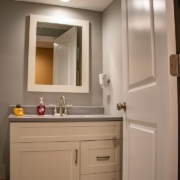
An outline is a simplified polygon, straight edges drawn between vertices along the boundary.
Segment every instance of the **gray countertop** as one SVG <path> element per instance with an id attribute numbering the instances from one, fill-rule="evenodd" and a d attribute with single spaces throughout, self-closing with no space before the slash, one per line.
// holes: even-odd
<path id="1" fill-rule="evenodd" d="M 116 116 L 100 115 L 71 115 L 63 116 L 55 115 L 57 116 L 51 115 L 46 115 L 42 116 L 34 115 L 25 115 L 21 117 L 16 116 L 11 114 L 10 116 L 9 114 L 8 120 L 11 122 L 93 122 L 110 121 L 121 121 L 124 119 L 121 117 Z"/>
<path id="2" fill-rule="evenodd" d="M 76 106 L 68 107 L 68 114 L 70 114 L 65 116 L 55 115 L 57 116 L 52 115 L 53 113 L 54 107 L 46 106 L 46 111 L 44 116 L 38 116 L 37 113 L 37 106 L 33 105 L 22 105 L 25 115 L 21 117 L 20 117 L 13 115 L 13 110 L 15 106 L 16 105 L 11 105 L 10 108 L 10 114 L 8 118 L 9 121 L 12 122 L 92 122 L 111 121 L 121 121 L 124 119 L 121 117 L 104 115 L 104 107 L 100 106 Z M 57 109 L 58 111 L 58 106 Z"/>

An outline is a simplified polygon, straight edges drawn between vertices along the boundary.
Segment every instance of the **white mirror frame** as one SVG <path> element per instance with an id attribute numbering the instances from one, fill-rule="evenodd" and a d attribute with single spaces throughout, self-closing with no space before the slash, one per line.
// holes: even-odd
<path id="1" fill-rule="evenodd" d="M 29 43 L 28 62 L 28 78 L 27 91 L 34 92 L 58 92 L 77 93 L 89 93 L 89 23 L 88 21 L 72 19 L 63 18 L 46 16 L 34 15 L 30 15 L 29 39 Z M 36 51 L 36 32 L 37 22 L 43 22 L 61 24 L 74 26 L 78 26 L 82 27 L 82 86 L 77 86 L 57 85 L 39 85 L 35 84 L 35 71 Z"/>

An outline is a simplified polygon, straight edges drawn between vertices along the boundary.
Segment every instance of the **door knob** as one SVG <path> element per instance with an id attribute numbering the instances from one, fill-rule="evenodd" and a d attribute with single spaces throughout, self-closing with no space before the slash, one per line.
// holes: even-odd
<path id="1" fill-rule="evenodd" d="M 122 110 L 126 111 L 126 103 L 124 101 L 123 104 L 119 103 L 117 105 L 117 109 L 119 110 L 124 109 Z"/>

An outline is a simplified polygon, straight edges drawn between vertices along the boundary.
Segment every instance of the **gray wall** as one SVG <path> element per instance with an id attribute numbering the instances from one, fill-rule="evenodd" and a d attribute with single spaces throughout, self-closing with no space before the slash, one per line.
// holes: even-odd
<path id="1" fill-rule="evenodd" d="M 1 0 L 0 3 L 0 179 L 5 177 L 9 180 L 9 124 L 7 120 L 9 104 L 31 104 L 35 105 L 39 103 L 39 97 L 43 97 L 45 105 L 52 104 L 58 104 L 60 96 L 65 95 L 68 104 L 77 105 L 103 105 L 102 89 L 99 85 L 98 76 L 102 71 L 102 13 L 77 9 L 38 4 L 19 2 L 11 0 Z M 54 16 L 86 20 L 90 21 L 91 25 L 90 43 L 90 93 L 88 94 L 55 93 L 37 93 L 27 92 L 27 66 L 28 32 L 28 23 L 27 18 L 30 14 Z"/>
<path id="2" fill-rule="evenodd" d="M 110 87 L 111 85 L 111 95 L 109 96 L 106 95 L 106 90 L 103 90 L 103 104 L 105 108 L 105 114 L 110 115 L 114 115 L 121 116 L 123 115 L 121 111 L 117 111 L 117 110 L 116 106 L 118 102 L 123 102 L 122 93 L 122 62 L 121 41 L 121 0 L 114 0 L 109 7 L 107 7 L 105 11 L 104 10 L 102 18 L 103 26 L 102 25 L 103 33 L 103 73 L 107 73 L 111 82 Z"/>

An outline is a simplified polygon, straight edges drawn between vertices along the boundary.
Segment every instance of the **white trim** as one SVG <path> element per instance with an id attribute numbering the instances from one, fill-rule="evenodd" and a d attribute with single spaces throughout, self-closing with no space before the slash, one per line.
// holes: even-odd
<path id="1" fill-rule="evenodd" d="M 87 21 L 71 19 L 54 17 L 48 16 L 30 15 L 30 19 L 29 38 L 29 43 L 28 64 L 28 80 L 27 91 L 38 92 L 58 92 L 77 93 L 89 93 L 89 22 Z M 82 86 L 75 86 L 55 85 L 36 85 L 35 82 L 35 67 L 36 47 L 36 30 L 37 22 L 41 22 L 54 23 L 68 25 L 74 26 L 78 26 L 82 27 Z"/>
<path id="2" fill-rule="evenodd" d="M 168 133 L 168 137 L 164 137 L 167 139 L 166 145 L 167 143 L 166 149 L 168 156 L 166 160 L 168 162 L 168 166 L 164 171 L 166 172 L 165 179 L 163 180 L 169 180 L 169 179 L 173 180 L 177 180 L 178 178 L 178 105 L 177 82 L 177 78 L 171 76 L 169 71 L 170 67 L 170 63 L 168 63 L 168 70 L 169 78 L 168 76 L 169 90 L 168 88 L 169 94 L 168 104 L 169 108 L 169 118 L 168 116 L 169 121 L 165 123 L 166 128 L 169 132 Z M 176 45 L 175 28 L 174 7 L 174 1 L 172 1 L 166 0 L 166 10 L 167 32 L 168 56 L 167 60 L 169 61 L 169 58 L 171 54 L 176 54 Z"/>
<path id="3" fill-rule="evenodd" d="M 46 36 L 41 36 L 37 35 L 37 41 L 44 42 L 55 42 L 53 41 L 57 38 L 56 37 Z"/>

